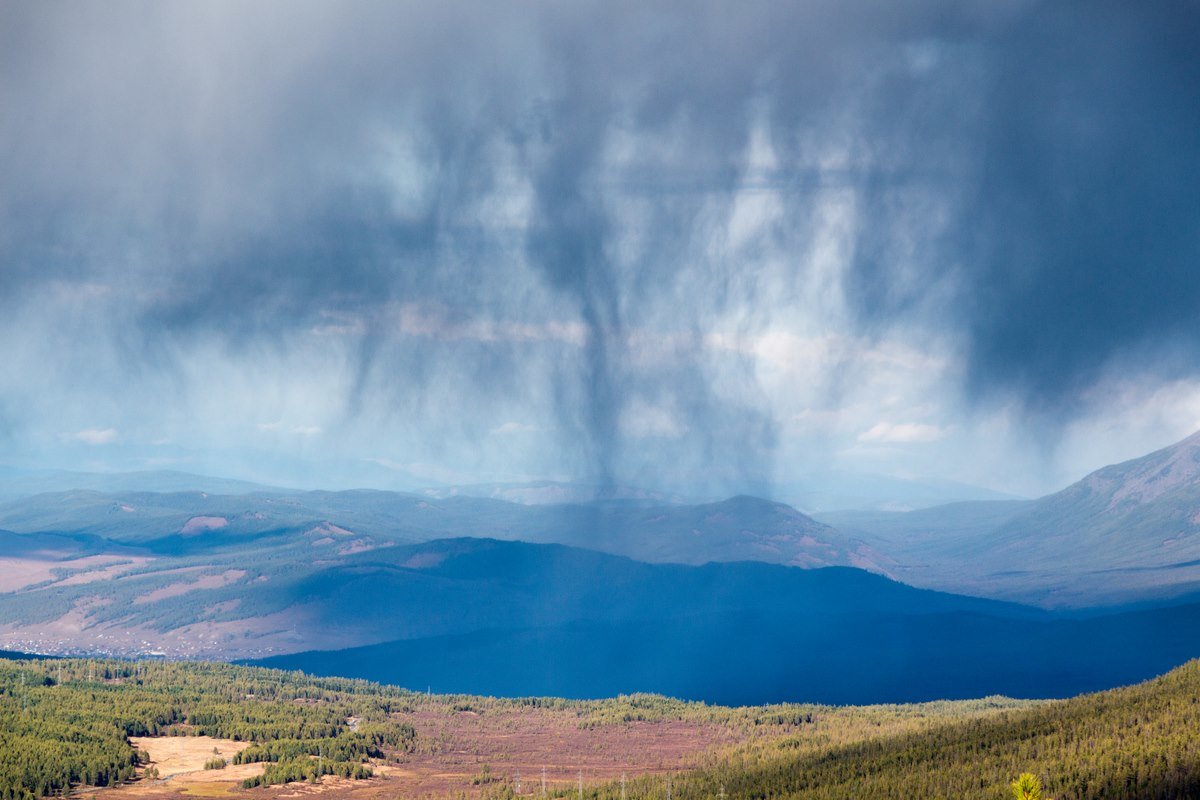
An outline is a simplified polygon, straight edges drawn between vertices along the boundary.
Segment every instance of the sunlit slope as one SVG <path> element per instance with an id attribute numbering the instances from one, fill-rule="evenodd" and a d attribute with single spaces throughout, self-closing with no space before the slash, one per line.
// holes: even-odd
<path id="1" fill-rule="evenodd" d="M 157 751 L 190 749 L 206 796 L 263 797 L 248 784 L 308 781 L 307 793 L 332 790 L 332 797 L 508 796 L 521 768 L 550 773 L 553 793 L 576 786 L 576 773 L 586 764 L 588 784 L 605 776 L 673 773 L 734 746 L 798 735 L 809 750 L 927 728 L 944 720 L 982 717 L 1035 704 L 1001 698 L 910 706 L 833 707 L 808 705 L 726 708 L 642 694 L 612 699 L 574 702 L 553 698 L 507 700 L 416 693 L 395 687 L 219 664 L 88 660 L 21 661 L 0 657 L 0 798 L 24 800 L 134 782 L 132 793 L 106 794 L 111 798 L 146 797 L 146 792 L 189 793 L 178 771 L 157 762 Z M 211 739 L 165 746 L 160 737 Z M 160 766 L 171 779 L 169 784 L 154 783 Z M 634 752 L 619 743 L 626 737 L 644 752 Z M 356 780 L 316 780 L 323 774 Z"/>
<path id="2" fill-rule="evenodd" d="M 1008 785 L 1021 771 L 1037 774 L 1055 800 L 1186 798 L 1200 793 L 1200 670 L 1195 662 L 1136 686 L 1046 703 L 1025 703 L 996 698 L 955 703 L 846 707 L 803 705 L 727 708 L 641 695 L 601 701 L 513 700 L 431 695 L 367 683 L 213 664 L 0 661 L 0 777 L 8 797 L 23 800 L 83 784 L 108 785 L 146 776 L 129 736 L 208 735 L 251 742 L 237 759 L 267 762 L 264 777 L 279 781 L 311 778 L 317 770 L 366 779 L 336 784 L 345 796 L 399 796 L 412 770 L 445 768 L 455 772 L 456 751 L 442 746 L 451 732 L 438 720 L 500 718 L 507 730 L 561 716 L 579 734 L 569 743 L 559 736 L 541 756 L 556 765 L 587 744 L 592 731 L 635 725 L 643 736 L 675 737 L 687 729 L 701 769 L 688 771 L 685 763 L 630 770 L 617 761 L 596 773 L 616 777 L 628 770 L 628 781 L 582 787 L 587 800 L 663 800 L 669 791 L 675 800 L 787 798 L 1008 798 Z M 455 792 L 490 794 L 459 769 Z M 508 796 L 515 783 L 500 759 L 494 766 L 502 795 Z M 577 786 L 560 781 L 550 787 L 553 797 L 574 797 Z M 442 732 L 427 744 L 425 730 Z M 233 785 L 231 797 L 248 790 Z"/>
<path id="3" fill-rule="evenodd" d="M 677 800 L 703 800 L 724 794 L 730 798 L 787 798 L 855 800 L 929 798 L 1011 798 L 1010 782 L 1024 771 L 1038 775 L 1045 784 L 1045 797 L 1060 800 L 1095 798 L 1126 800 L 1190 798 L 1200 795 L 1200 663 L 1191 662 L 1157 679 L 1136 685 L 984 718 L 952 722 L 922 731 L 810 751 L 801 739 L 751 747 L 721 766 L 677 779 L 672 789 Z M 661 782 L 641 782 L 626 791 L 632 798 L 662 797 Z M 1038 658 L 1038 653 L 1013 642 L 1012 658 Z M 596 800 L 615 800 L 621 795 L 619 785 L 598 791 Z"/>

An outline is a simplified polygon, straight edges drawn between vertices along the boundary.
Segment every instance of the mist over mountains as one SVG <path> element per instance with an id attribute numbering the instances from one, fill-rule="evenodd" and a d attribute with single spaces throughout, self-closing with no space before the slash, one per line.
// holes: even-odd
<path id="1" fill-rule="evenodd" d="M 789 699 L 866 702 L 1003 693 L 1028 697 L 1068 694 L 1139 680 L 1200 653 L 1186 634 L 1200 619 L 1200 536 L 1200 435 L 1144 457 L 1100 470 L 1056 494 L 1034 500 L 967 501 L 907 512 L 843 511 L 812 518 L 785 504 L 747 496 L 701 504 L 641 491 L 571 503 L 513 502 L 451 490 L 420 492 L 284 490 L 177 474 L 82 477 L 85 489 L 34 494 L 0 504 L 0 645 L 31 651 L 270 659 L 266 663 L 458 691 L 581 696 L 642 690 L 737 703 Z M 1016 666 L 1003 656 L 1016 640 L 1040 652 L 1037 661 Z M 146 483 L 167 490 L 191 481 L 225 493 L 120 489 Z M 564 487 L 546 482 L 514 490 L 559 493 Z M 1116 640 L 1134 643 L 1115 656 L 1106 650 Z"/>

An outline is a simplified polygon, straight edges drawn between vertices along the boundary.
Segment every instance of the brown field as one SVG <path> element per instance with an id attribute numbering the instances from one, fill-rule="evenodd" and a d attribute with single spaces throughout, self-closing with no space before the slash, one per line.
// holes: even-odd
<path id="1" fill-rule="evenodd" d="M 203 736 L 162 736 L 158 737 L 131 737 L 130 741 L 135 748 L 144 750 L 150 755 L 151 763 L 159 770 L 160 780 L 204 770 L 204 763 L 215 756 L 222 756 L 227 759 L 249 746 L 249 743 Z M 260 772 L 261 767 L 254 772 Z"/>
<path id="2" fill-rule="evenodd" d="M 165 737 L 133 739 L 135 745 L 149 752 L 165 780 L 139 782 L 118 788 L 81 791 L 78 796 L 98 800 L 177 800 L 191 796 L 234 798 L 296 798 L 317 793 L 330 800 L 346 797 L 364 800 L 383 798 L 474 796 L 505 781 L 514 786 L 519 777 L 521 794 L 539 798 L 544 769 L 548 791 L 574 785 L 582 774 L 584 784 L 630 776 L 668 773 L 694 766 L 707 754 L 746 738 L 722 724 L 674 720 L 581 726 L 578 713 L 568 710 L 490 708 L 483 712 L 419 709 L 404 717 L 417 728 L 419 750 L 373 766 L 377 777 L 362 782 L 326 777 L 319 785 L 299 784 L 244 790 L 239 782 L 261 771 L 261 765 L 230 766 L 222 770 L 202 770 L 216 746 L 227 759 L 247 744 L 203 737 Z M 491 776 L 490 784 L 472 780 L 486 774 Z"/>
<path id="3" fill-rule="evenodd" d="M 231 760 L 234 755 L 249 746 L 249 743 L 201 736 L 165 736 L 161 737 L 133 737 L 129 740 L 136 748 L 148 751 L 152 764 L 159 770 L 159 780 L 141 779 L 135 783 L 114 789 L 83 790 L 82 797 L 109 798 L 147 798 L 200 796 L 205 797 L 228 797 L 239 788 L 242 780 L 260 774 L 263 770 L 263 764 L 232 765 L 220 770 L 204 770 L 205 762 L 219 755 Z"/>

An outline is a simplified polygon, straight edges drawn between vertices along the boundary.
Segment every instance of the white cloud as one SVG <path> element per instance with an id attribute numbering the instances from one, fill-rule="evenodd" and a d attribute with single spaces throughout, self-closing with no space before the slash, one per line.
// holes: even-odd
<path id="1" fill-rule="evenodd" d="M 946 436 L 947 431 L 943 428 L 934 425 L 915 423 L 898 423 L 880 422 L 858 436 L 858 442 L 901 443 L 921 443 L 938 441 Z"/>
<path id="2" fill-rule="evenodd" d="M 94 446 L 110 444 L 118 440 L 119 434 L 115 428 L 89 428 L 77 432 L 70 437 L 75 440 L 90 445 Z"/>
<path id="3" fill-rule="evenodd" d="M 531 433 L 539 431 L 538 427 L 534 425 L 512 421 L 508 421 L 492 429 L 491 433 L 501 435 L 505 435 L 521 433 Z"/>
<path id="4" fill-rule="evenodd" d="M 258 423 L 257 428 L 262 431 L 269 432 L 283 432 L 306 437 L 316 435 L 322 433 L 322 428 L 314 425 L 298 425 L 288 426 L 281 420 L 268 423 Z"/>

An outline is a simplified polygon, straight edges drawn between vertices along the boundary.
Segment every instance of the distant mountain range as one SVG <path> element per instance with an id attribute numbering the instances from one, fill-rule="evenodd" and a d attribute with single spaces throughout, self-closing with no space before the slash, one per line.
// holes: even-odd
<path id="1" fill-rule="evenodd" d="M 783 697 L 853 702 L 1002 692 L 1030 696 L 1081 691 L 1139 679 L 1200 653 L 1191 636 L 1200 612 L 1200 435 L 1146 457 L 1100 470 L 1059 493 L 1034 501 L 1004 500 L 965 502 L 907 512 L 833 512 L 815 519 L 781 503 L 750 497 L 691 504 L 649 493 L 568 503 L 517 503 L 450 492 L 298 491 L 171 473 L 85 478 L 94 487 L 21 496 L 0 504 L 0 646 L 19 650 L 245 658 L 288 656 L 276 663 L 452 690 L 573 695 L 648 689 L 725 702 L 754 702 Z M 1038 654 L 1034 661 L 1011 658 L 1013 648 Z M 202 490 L 175 490 L 195 480 Z"/>
<path id="2" fill-rule="evenodd" d="M 951 481 L 909 479 L 866 473 L 833 470 L 776 483 L 767 490 L 771 498 L 792 505 L 809 513 L 844 509 L 904 511 L 964 501 L 1021 499 L 1014 496 L 984 488 Z M 529 505 L 558 504 L 582 504 L 610 500 L 639 501 L 658 505 L 671 504 L 695 504 L 706 500 L 681 493 L 602 483 L 538 481 L 522 483 L 499 483 L 421 488 L 418 493 L 438 499 L 460 496 L 482 497 Z"/>
<path id="3" fill-rule="evenodd" d="M 170 470 L 146 470 L 127 472 L 91 472 L 43 469 L 39 470 L 0 466 L 0 502 L 46 493 L 88 490 L 103 492 L 173 492 L 202 491 L 210 494 L 285 493 L 306 491 L 304 487 L 330 490 L 348 488 L 415 493 L 430 499 L 442 500 L 454 497 L 474 497 L 530 505 L 584 504 L 613 501 L 642 502 L 655 505 L 694 504 L 722 499 L 657 488 L 619 484 L 599 480 L 498 482 L 471 484 L 435 484 L 411 474 L 372 462 L 322 464 L 330 473 L 337 476 L 337 486 L 311 486 L 313 466 L 303 470 L 298 463 L 275 464 L 270 454 L 262 453 L 259 460 L 275 467 L 267 472 L 293 478 L 276 478 L 271 484 Z M 823 473 L 794 476 L 763 489 L 761 493 L 810 513 L 845 509 L 903 511 L 965 501 L 1019 499 L 993 490 L 952 481 L 904 478 L 834 469 Z"/>
<path id="4" fill-rule="evenodd" d="M 41 494 L 81 490 L 101 492 L 204 492 L 212 494 L 239 494 L 261 491 L 287 491 L 251 482 L 168 470 L 157 470 L 107 473 L 58 470 L 25 470 L 0 466 L 0 503 Z"/>
<path id="5" fill-rule="evenodd" d="M 945 480 L 906 478 L 843 470 L 830 470 L 822 473 L 808 475 L 799 480 L 784 481 L 773 487 L 773 496 L 811 514 L 841 510 L 886 511 L 901 512 L 967 501 L 995 501 L 1024 499 L 1014 495 L 964 483 Z"/>
<path id="6" fill-rule="evenodd" d="M 334 526 L 352 539 L 359 550 L 389 544 L 466 536 L 566 544 L 653 562 L 691 563 L 748 560 L 808 567 L 850 565 L 885 573 L 885 559 L 863 543 L 851 539 L 785 505 L 746 496 L 701 505 L 654 505 L 639 501 L 609 501 L 580 504 L 530 506 L 466 496 L 435 500 L 419 494 L 363 490 L 336 492 L 260 492 L 219 496 L 202 492 L 138 492 L 104 493 L 88 491 L 49 493 L 0 504 L 0 528 L 23 533 L 52 532 L 90 535 L 163 553 L 191 552 L 219 543 L 231 543 L 276 532 Z"/>
<path id="7" fill-rule="evenodd" d="M 498 483 L 429 487 L 420 489 L 415 493 L 434 499 L 443 500 L 455 497 L 472 497 L 492 499 L 526 505 L 544 505 L 583 504 L 609 501 L 641 502 L 656 505 L 684 504 L 697 502 L 697 498 L 690 498 L 683 495 L 630 486 L 585 482 L 534 481 L 517 483 Z"/>

